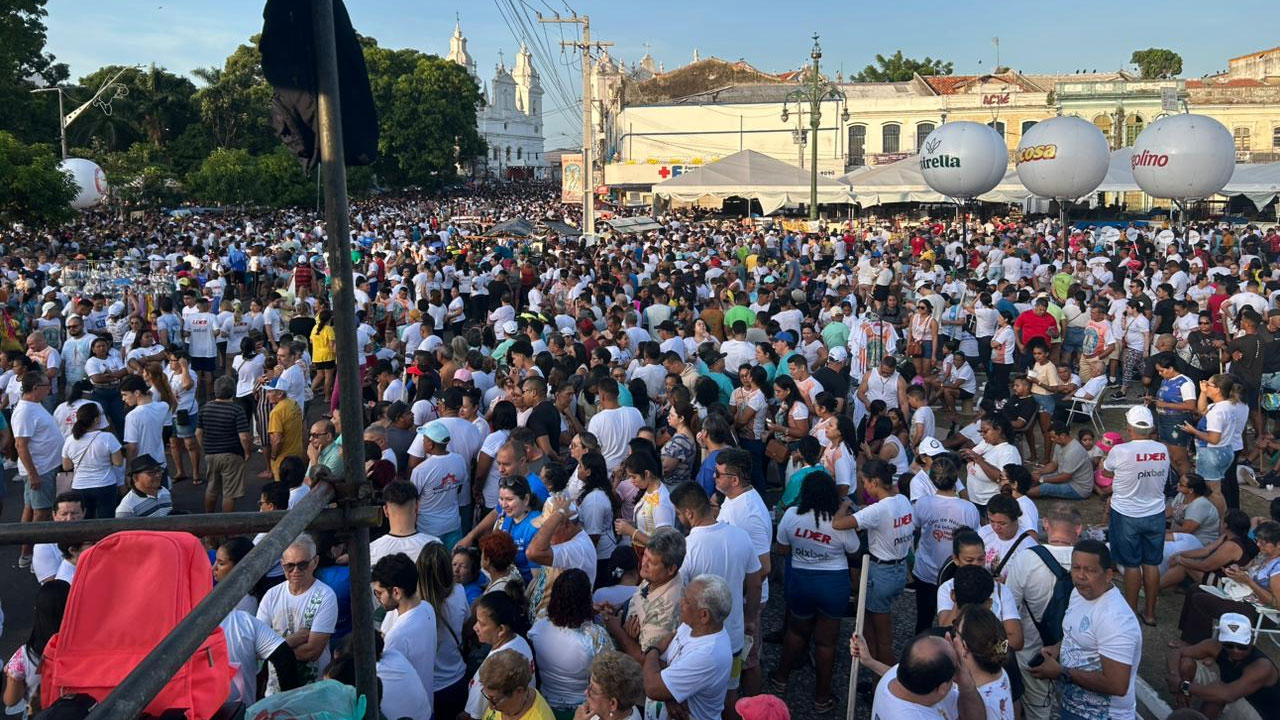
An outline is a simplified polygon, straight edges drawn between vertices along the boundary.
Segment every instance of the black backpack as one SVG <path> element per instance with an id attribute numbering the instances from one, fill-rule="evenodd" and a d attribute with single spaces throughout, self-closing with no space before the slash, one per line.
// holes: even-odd
<path id="1" fill-rule="evenodd" d="M 1041 618 L 1037 620 L 1024 598 L 1023 602 L 1028 616 L 1032 621 L 1041 637 L 1043 646 L 1047 647 L 1059 644 L 1063 637 L 1063 622 L 1068 606 L 1071 593 L 1074 588 L 1070 574 L 1044 546 L 1036 544 L 1029 547 L 1051 571 L 1055 578 L 1052 595 Z"/>

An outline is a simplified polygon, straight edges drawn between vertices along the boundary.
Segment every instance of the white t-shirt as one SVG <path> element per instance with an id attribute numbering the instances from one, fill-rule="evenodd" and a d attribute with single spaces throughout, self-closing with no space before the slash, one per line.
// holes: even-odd
<path id="1" fill-rule="evenodd" d="M 956 529 L 962 526 L 977 528 L 979 524 L 979 514 L 977 508 L 970 501 L 958 497 L 933 494 L 922 497 L 914 503 L 913 523 L 921 529 L 921 537 L 916 552 L 916 557 L 913 573 L 919 579 L 930 584 L 936 583 L 940 571 L 952 552 L 952 540 Z"/>
<path id="2" fill-rule="evenodd" d="M 669 527 L 674 525 L 675 519 L 674 507 L 670 499 L 669 492 L 665 484 L 659 483 L 657 489 L 646 491 L 637 501 L 634 509 L 635 527 L 641 532 L 650 536 L 659 527 Z"/>
<path id="3" fill-rule="evenodd" d="M 498 486 L 501 476 L 496 461 L 491 461 L 487 474 L 484 480 L 483 493 L 485 507 L 493 508 L 498 506 Z M 485 439 L 479 451 L 492 459 L 496 457 L 497 450 L 506 442 L 510 434 L 510 430 L 497 430 L 490 433 Z"/>
<path id="4" fill-rule="evenodd" d="M 307 386 L 304 372 L 301 366 L 295 362 L 280 373 L 277 387 L 283 390 L 288 397 L 298 403 L 300 409 L 305 407 Z"/>
<path id="5" fill-rule="evenodd" d="M 1015 599 L 1007 587 L 1002 582 L 996 582 L 990 599 L 992 603 L 990 610 L 1001 622 L 1020 620 L 1019 608 Z M 938 587 L 936 599 L 938 612 L 956 610 L 956 605 L 952 595 L 954 588 L 954 579 L 949 579 Z"/>
<path id="6" fill-rule="evenodd" d="M 287 637 L 303 627 L 312 632 L 332 634 L 336 627 L 338 604 L 335 592 L 322 581 L 315 580 L 311 587 L 296 596 L 290 592 L 287 581 L 274 586 L 266 592 L 258 608 L 257 617 L 282 636 Z M 332 657 L 327 643 L 317 660 L 300 664 L 313 673 L 315 678 L 322 676 Z M 274 668 L 270 668 L 267 696 L 280 691 L 279 684 Z"/>
<path id="7" fill-rule="evenodd" d="M 776 536 L 778 544 L 791 547 L 792 567 L 813 570 L 824 570 L 847 571 L 849 565 L 845 554 L 854 554 L 860 549 L 860 543 L 855 530 L 837 530 L 831 527 L 830 518 L 815 523 L 813 513 L 809 512 L 802 516 L 798 514 L 798 507 L 789 507 L 778 524 Z"/>
<path id="8" fill-rule="evenodd" d="M 859 529 L 865 529 L 868 534 L 869 551 L 873 557 L 886 561 L 898 560 L 906 557 L 912 546 L 914 525 L 913 520 L 913 509 L 909 500 L 901 495 L 893 495 L 861 509 L 854 514 Z"/>
<path id="9" fill-rule="evenodd" d="M 465 591 L 461 585 L 455 584 L 451 593 L 444 601 L 437 626 L 437 647 L 434 665 L 434 686 L 427 689 L 432 692 L 438 692 L 454 684 L 463 678 L 466 670 L 466 664 L 462 656 L 460 646 L 463 625 L 468 617 L 470 610 Z"/>
<path id="10" fill-rule="evenodd" d="M 601 453 L 605 459 L 607 468 L 612 473 L 630 452 L 629 443 L 646 424 L 640 412 L 635 407 L 620 407 L 612 409 L 601 409 L 590 419 L 587 429 L 600 440 Z"/>
<path id="11" fill-rule="evenodd" d="M 742 529 L 750 536 L 753 548 L 757 555 L 770 556 L 774 534 L 772 517 L 766 504 L 757 491 L 752 488 L 735 498 L 725 497 L 722 501 L 718 519 Z M 769 595 L 769 586 L 767 577 L 762 584 L 761 604 L 767 602 Z"/>
<path id="12" fill-rule="evenodd" d="M 236 674 L 228 700 L 240 700 L 247 706 L 256 702 L 257 675 L 261 662 L 266 660 L 284 642 L 284 638 L 263 621 L 245 611 L 236 609 L 232 611 L 220 624 L 224 632 L 229 657 Z"/>
<path id="13" fill-rule="evenodd" d="M 966 482 L 969 497 L 975 504 L 986 505 L 999 491 L 999 485 L 996 479 L 989 478 L 982 468 L 975 462 L 968 462 Z M 995 468 L 1000 469 L 1009 464 L 1023 464 L 1018 449 L 1008 442 L 993 446 L 983 442 L 974 447 L 973 451 L 981 456 Z"/>
<path id="14" fill-rule="evenodd" d="M 382 686 L 380 697 L 380 708 L 382 715 L 388 718 L 409 718 L 413 720 L 430 720 L 433 712 L 433 693 L 423 686 L 418 674 L 409 660 L 400 651 L 387 647 L 377 662 L 376 667 L 377 676 Z"/>
<path id="15" fill-rule="evenodd" d="M 877 683 L 873 699 L 872 712 L 872 720 L 957 720 L 959 716 L 959 690 L 953 683 L 949 692 L 936 704 L 932 706 L 920 705 L 897 697 L 890 689 L 891 683 L 897 678 L 898 665 L 893 665 Z"/>
<path id="16" fill-rule="evenodd" d="M 725 580 L 733 599 L 733 607 L 723 627 L 728 633 L 732 650 L 736 653 L 742 649 L 744 638 L 744 584 L 746 576 L 761 569 L 758 555 L 755 551 L 749 535 L 741 528 L 722 522 L 717 522 L 712 525 L 692 527 L 686 541 L 686 554 L 680 572 L 686 585 L 699 575 L 708 573 L 718 575 Z"/>
<path id="17" fill-rule="evenodd" d="M 1127 693 L 1122 696 L 1110 696 L 1086 690 L 1078 685 L 1067 683 L 1060 686 L 1061 706 L 1081 717 L 1106 717 L 1115 720 L 1129 720 L 1136 717 L 1135 689 L 1136 677 L 1142 654 L 1142 629 L 1119 589 L 1112 587 L 1094 601 L 1085 600 L 1076 589 L 1072 591 L 1063 623 L 1064 635 L 1060 650 L 1060 661 L 1063 667 L 1097 671 L 1102 670 L 1101 658 L 1106 657 L 1116 662 L 1130 665 L 1130 675 Z"/>
<path id="18" fill-rule="evenodd" d="M 721 717 L 731 671 L 733 654 L 727 628 L 713 634 L 694 637 L 690 626 L 681 623 L 663 656 L 666 666 L 661 672 L 661 679 L 676 701 L 687 705 L 691 720 L 715 720 Z M 646 713 L 646 717 L 654 717 L 658 720 L 665 720 L 669 717 L 664 704 L 659 714 Z"/>
<path id="19" fill-rule="evenodd" d="M 423 687 L 429 689 L 434 688 L 434 663 L 437 650 L 437 620 L 434 609 L 428 602 L 420 602 L 415 608 L 402 615 L 396 610 L 387 611 L 381 626 L 386 649 L 397 651 L 405 657 L 416 673 Z M 431 710 L 428 706 L 425 716 L 430 717 Z"/>
<path id="20" fill-rule="evenodd" d="M 125 416 L 123 439 L 125 443 L 136 443 L 138 455 L 145 454 L 149 455 L 162 465 L 167 465 L 163 437 L 163 429 L 170 415 L 169 405 L 153 401 L 148 403 L 138 405 Z"/>
<path id="21" fill-rule="evenodd" d="M 263 369 L 265 361 L 265 355 L 261 353 L 246 361 L 239 354 L 233 362 L 237 373 L 236 397 L 246 397 L 253 393 L 257 379 L 263 375 Z"/>
<path id="22" fill-rule="evenodd" d="M 215 335 L 219 327 L 217 317 L 211 313 L 196 312 L 185 316 L 184 329 L 188 337 L 189 353 L 192 358 L 201 358 L 216 357 Z"/>
<path id="23" fill-rule="evenodd" d="M 419 509 L 417 525 L 417 531 L 439 537 L 461 528 L 461 519 L 459 513 L 459 495 L 468 472 L 466 463 L 458 454 L 450 452 L 443 455 L 432 455 L 423 460 L 411 473 L 410 480 L 419 491 Z"/>
<path id="24" fill-rule="evenodd" d="M 55 408 L 52 415 L 62 432 L 64 438 L 69 438 L 76 419 L 77 411 L 82 406 L 90 403 L 99 406 L 99 417 L 94 429 L 99 430 L 107 429 L 108 421 L 99 403 L 95 401 L 83 398 L 73 402 L 64 402 Z"/>
<path id="25" fill-rule="evenodd" d="M 1044 611 L 1051 599 L 1055 580 L 1053 573 L 1036 552 L 1018 553 L 1007 565 L 1005 585 L 1011 593 L 1022 620 L 1024 642 L 1023 649 L 1017 652 L 1021 664 L 1027 663 L 1038 654 L 1043 645 L 1039 632 L 1029 614 L 1042 620 Z M 1069 572 L 1073 547 L 1064 545 L 1046 545 L 1043 547 Z"/>
<path id="26" fill-rule="evenodd" d="M 424 546 L 432 542 L 439 542 L 439 538 L 420 532 L 416 532 L 407 536 L 397 536 L 389 533 L 382 536 L 370 544 L 370 566 L 374 565 L 382 558 L 398 553 L 404 554 L 411 560 L 416 561 L 421 550 Z"/>
<path id="27" fill-rule="evenodd" d="M 29 438 L 28 448 L 36 471 L 43 476 L 61 466 L 63 436 L 60 427 L 53 417 L 41 404 L 25 400 L 19 400 L 13 411 L 11 421 L 12 433 L 15 438 Z M 26 463 L 18 462 L 18 474 L 23 477 L 27 476 Z"/>
<path id="28" fill-rule="evenodd" d="M 1163 490 L 1168 476 L 1169 465 L 1168 450 L 1162 443 L 1148 439 L 1130 441 L 1114 446 L 1103 461 L 1103 468 L 1114 473 L 1111 501 L 1111 510 L 1132 518 L 1140 518 L 1163 512 L 1165 507 Z"/>
<path id="29" fill-rule="evenodd" d="M 1014 703 L 1012 698 L 1010 682 L 1006 671 L 1002 670 L 999 678 L 989 683 L 977 687 L 977 691 L 981 697 L 986 708 L 986 720 L 1014 720 Z"/>
<path id="30" fill-rule="evenodd" d="M 1220 433 L 1219 443 L 1213 444 L 1206 443 L 1206 447 L 1231 447 L 1233 439 L 1229 436 L 1234 429 L 1232 409 L 1235 404 L 1229 401 L 1219 401 L 1209 405 L 1204 416 L 1207 431 Z M 1191 383 L 1184 383 L 1183 387 L 1185 388 Z"/>
<path id="31" fill-rule="evenodd" d="M 472 718 L 485 718 L 489 712 L 490 706 L 482 691 L 477 672 L 470 680 L 468 687 L 468 697 L 464 710 Z M 532 649 L 523 637 L 517 635 L 504 645 L 494 647 L 490 650 L 489 655 L 502 650 L 512 650 L 528 658 L 531 677 L 530 682 L 530 688 L 534 687 L 536 676 L 534 655 Z"/>
<path id="32" fill-rule="evenodd" d="M 936 433 L 936 425 L 935 416 L 931 407 L 926 405 L 916 409 L 912 414 L 911 419 L 912 431 L 916 425 L 923 425 L 923 432 L 920 436 L 921 438 L 934 437 Z"/>
<path id="33" fill-rule="evenodd" d="M 81 438 L 67 437 L 62 446 L 62 457 L 71 460 L 74 470 L 73 489 L 87 489 L 117 485 L 117 475 L 112 460 L 112 454 L 120 450 L 122 446 L 113 433 L 98 430 L 87 432 Z"/>
<path id="34" fill-rule="evenodd" d="M 589 536 L 585 531 L 580 530 L 572 538 L 562 543 L 551 545 L 552 557 L 551 567 L 565 569 L 577 568 L 586 573 L 593 587 L 596 579 L 598 559 L 596 549 Z"/>
<path id="35" fill-rule="evenodd" d="M 997 580 L 1003 580 L 1007 571 L 1008 562 L 1001 570 L 999 575 L 995 574 L 996 569 L 1004 560 L 1011 551 L 1014 555 L 1009 558 L 1009 563 L 1019 553 L 1032 545 L 1037 544 L 1035 538 L 1029 535 L 1018 542 L 1026 528 L 1019 526 L 1012 538 L 1006 540 L 1001 538 L 992 530 L 990 525 L 984 525 L 978 529 L 978 533 L 983 541 L 985 549 L 984 566 L 995 575 Z"/>
<path id="36" fill-rule="evenodd" d="M 595 546 L 597 560 L 609 560 L 617 545 L 617 540 L 613 529 L 614 518 L 612 506 L 608 497 L 602 490 L 594 489 L 583 498 L 578 508 L 580 523 L 587 535 L 598 536 Z"/>
<path id="37" fill-rule="evenodd" d="M 547 703 L 553 708 L 569 708 L 579 706 L 587 690 L 590 664 L 599 653 L 614 648 L 607 632 L 601 627 L 590 620 L 578 628 L 565 628 L 556 626 L 548 619 L 544 617 L 535 622 L 529 632 L 529 639 L 536 651 L 541 681 L 540 691 Z"/>

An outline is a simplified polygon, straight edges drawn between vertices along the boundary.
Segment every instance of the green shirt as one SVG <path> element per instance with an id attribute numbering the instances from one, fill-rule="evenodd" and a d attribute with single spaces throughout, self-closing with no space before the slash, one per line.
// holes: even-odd
<path id="1" fill-rule="evenodd" d="M 782 495 L 779 501 L 778 509 L 780 513 L 793 506 L 797 503 L 803 481 L 807 476 L 818 471 L 826 472 L 825 468 L 820 464 L 802 468 L 793 473 L 787 481 Z"/>
<path id="2" fill-rule="evenodd" d="M 755 314 L 750 308 L 740 305 L 735 305 L 725 313 L 723 322 L 727 334 L 732 334 L 734 323 L 740 320 L 744 322 L 747 328 L 753 327 L 755 323 Z"/>
<path id="3" fill-rule="evenodd" d="M 847 345 L 850 334 L 850 329 L 845 323 L 837 321 L 832 321 L 820 332 L 824 343 L 828 349 L 832 349 L 836 347 L 843 347 Z"/>

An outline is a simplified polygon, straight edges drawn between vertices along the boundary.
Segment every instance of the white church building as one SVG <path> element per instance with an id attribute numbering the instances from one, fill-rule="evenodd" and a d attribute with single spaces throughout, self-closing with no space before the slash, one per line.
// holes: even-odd
<path id="1" fill-rule="evenodd" d="M 533 67 L 531 54 L 522 43 L 513 68 L 508 70 L 501 56 L 493 77 L 487 86 L 479 80 L 475 62 L 467 49 L 467 41 L 458 24 L 451 37 L 447 59 L 462 65 L 480 84 L 484 105 L 477 110 L 477 130 L 489 148 L 485 158 L 476 158 L 472 171 L 475 176 L 508 179 L 542 179 L 550 177 L 549 166 L 544 154 L 543 95 L 539 74 Z"/>

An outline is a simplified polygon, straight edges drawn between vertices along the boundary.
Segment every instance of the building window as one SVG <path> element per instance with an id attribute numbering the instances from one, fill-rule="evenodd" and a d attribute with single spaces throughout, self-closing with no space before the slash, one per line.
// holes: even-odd
<path id="1" fill-rule="evenodd" d="M 1127 117 L 1125 121 L 1125 146 L 1131 146 L 1135 143 L 1137 136 L 1141 133 L 1145 126 L 1145 120 L 1140 116 L 1135 114 Z"/>
<path id="2" fill-rule="evenodd" d="M 866 164 L 865 154 L 866 134 L 867 128 L 863 125 L 852 125 L 848 129 L 849 166 L 862 166 Z"/>
<path id="3" fill-rule="evenodd" d="M 1113 146 L 1112 123 L 1112 119 L 1110 115 L 1104 114 L 1094 118 L 1093 122 L 1102 132 L 1108 143 L 1109 148 Z"/>
<path id="4" fill-rule="evenodd" d="M 916 135 L 916 140 L 915 147 L 917 152 L 922 148 L 925 141 L 929 134 L 933 132 L 935 128 L 934 123 L 926 123 L 917 124 Z"/>
<path id="5" fill-rule="evenodd" d="M 1280 151 L 1280 127 L 1273 128 L 1272 143 L 1272 148 L 1276 151 Z"/>
<path id="6" fill-rule="evenodd" d="M 882 126 L 882 153 L 898 153 L 900 150 L 900 125 L 896 124 L 886 124 Z"/>
<path id="7" fill-rule="evenodd" d="M 495 147 L 494 146 L 492 153 L 492 159 L 496 161 L 497 160 L 499 159 L 499 148 Z"/>
<path id="8" fill-rule="evenodd" d="M 516 155 L 516 159 L 519 160 L 522 158 L 522 148 L 517 148 Z"/>
<path id="9" fill-rule="evenodd" d="M 1005 136 L 1006 124 L 1002 121 L 998 121 L 994 120 L 987 125 L 992 128 L 1003 138 Z"/>
<path id="10" fill-rule="evenodd" d="M 511 161 L 512 151 L 510 146 L 506 146 L 505 150 L 506 161 Z"/>
<path id="11" fill-rule="evenodd" d="M 1235 148 L 1237 152 L 1249 152 L 1251 148 L 1250 128 L 1246 127 L 1238 127 L 1234 129 Z"/>
<path id="12" fill-rule="evenodd" d="M 1034 120 L 1028 120 L 1022 122 L 1020 132 L 1021 136 L 1025 136 L 1028 131 L 1038 122 Z"/>

